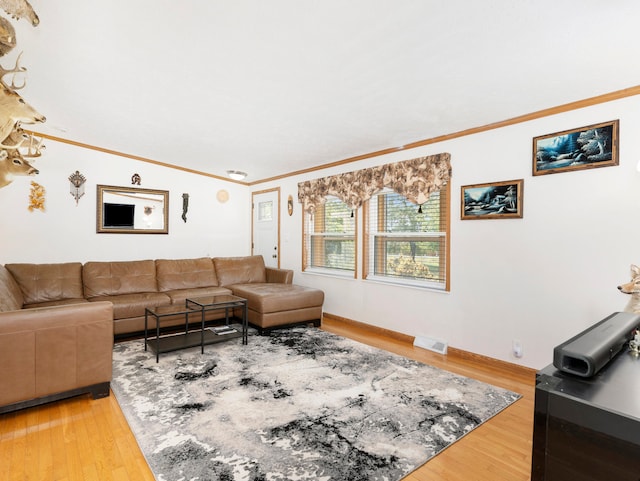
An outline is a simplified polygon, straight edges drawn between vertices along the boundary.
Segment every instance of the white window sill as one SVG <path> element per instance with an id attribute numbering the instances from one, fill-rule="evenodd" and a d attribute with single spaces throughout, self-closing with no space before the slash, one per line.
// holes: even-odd
<path id="1" fill-rule="evenodd" d="M 305 274 L 318 275 L 322 276 L 345 279 L 354 279 L 355 275 L 353 271 L 340 270 L 317 268 L 308 268 L 301 273 Z"/>
<path id="2" fill-rule="evenodd" d="M 442 293 L 448 293 L 443 284 L 435 282 L 406 279 L 400 279 L 378 276 L 369 275 L 365 280 L 371 282 L 381 284 L 425 290 Z"/>

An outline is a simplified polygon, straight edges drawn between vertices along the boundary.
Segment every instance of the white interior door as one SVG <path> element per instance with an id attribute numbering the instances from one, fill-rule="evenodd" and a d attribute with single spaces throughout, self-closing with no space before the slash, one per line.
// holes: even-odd
<path id="1" fill-rule="evenodd" d="M 279 239 L 280 221 L 280 190 L 276 190 L 252 193 L 252 205 L 253 209 L 252 220 L 252 253 L 255 255 L 262 255 L 265 261 L 265 265 L 271 267 L 280 267 L 280 243 Z"/>

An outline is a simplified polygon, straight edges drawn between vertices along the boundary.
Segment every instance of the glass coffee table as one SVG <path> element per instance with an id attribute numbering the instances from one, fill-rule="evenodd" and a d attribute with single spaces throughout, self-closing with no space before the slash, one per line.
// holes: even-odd
<path id="1" fill-rule="evenodd" d="M 242 344 L 248 344 L 248 329 L 247 300 L 233 295 L 217 295 L 186 299 L 185 304 L 145 308 L 145 352 L 148 346 L 156 353 L 156 362 L 159 362 L 159 354 L 200 345 L 203 354 L 205 345 L 216 343 L 235 338 L 242 337 Z M 185 321 L 184 333 L 160 335 L 161 320 L 174 316 L 184 315 Z M 225 310 L 224 324 L 220 326 L 205 328 L 206 311 Z M 230 313 L 233 314 L 234 308 L 241 308 L 242 314 L 241 324 L 230 324 Z M 189 317 L 198 315 L 200 314 L 200 329 L 189 330 Z M 148 321 L 150 316 L 155 319 L 155 339 L 149 339 Z"/>
<path id="2" fill-rule="evenodd" d="M 213 328 L 213 332 L 221 332 L 230 326 L 229 319 L 229 310 L 238 307 L 242 308 L 242 319 L 241 328 L 242 344 L 248 344 L 248 325 L 247 300 L 240 297 L 226 294 L 224 295 L 217 295 L 186 299 L 186 307 L 195 310 L 201 310 L 201 316 L 202 326 L 204 330 L 205 314 L 208 311 L 225 309 L 225 325 L 220 329 Z M 238 335 L 231 337 L 240 337 Z"/>

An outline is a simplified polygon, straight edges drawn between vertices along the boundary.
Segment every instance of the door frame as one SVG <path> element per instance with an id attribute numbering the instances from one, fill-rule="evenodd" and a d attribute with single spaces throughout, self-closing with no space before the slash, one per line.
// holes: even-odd
<path id="1" fill-rule="evenodd" d="M 254 234 L 255 200 L 255 196 L 271 192 L 277 192 L 277 267 L 280 268 L 281 252 L 281 237 L 280 233 L 281 229 L 281 190 L 279 186 L 274 188 L 252 192 L 251 209 L 251 254 L 254 255 Z"/>

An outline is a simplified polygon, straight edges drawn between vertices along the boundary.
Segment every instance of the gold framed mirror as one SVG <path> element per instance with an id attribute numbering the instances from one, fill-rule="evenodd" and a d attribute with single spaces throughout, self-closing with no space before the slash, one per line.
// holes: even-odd
<path id="1" fill-rule="evenodd" d="M 96 210 L 97 228 L 97 233 L 167 234 L 168 234 L 168 224 L 169 192 L 163 190 L 97 185 L 97 206 Z"/>

